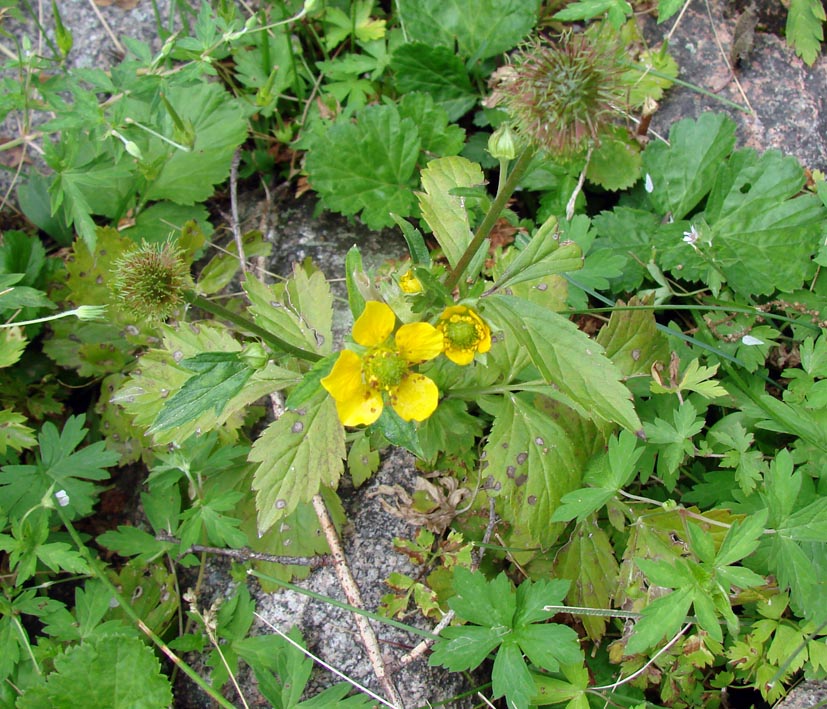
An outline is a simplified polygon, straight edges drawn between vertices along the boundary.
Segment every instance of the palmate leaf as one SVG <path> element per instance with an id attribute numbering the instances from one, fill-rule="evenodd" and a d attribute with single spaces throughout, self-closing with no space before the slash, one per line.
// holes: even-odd
<path id="1" fill-rule="evenodd" d="M 622 301 L 618 303 L 620 308 L 612 312 L 608 325 L 601 329 L 595 340 L 605 348 L 605 355 L 616 365 L 623 375 L 627 377 L 649 373 L 653 364 L 658 361 L 665 364 L 669 361 L 669 344 L 664 334 L 658 330 L 653 310 L 622 310 Z M 629 308 L 643 306 L 648 304 L 633 297 L 628 304 Z"/>
<path id="2" fill-rule="evenodd" d="M 205 82 L 192 86 L 170 86 L 163 94 L 182 121 L 190 127 L 194 138 L 191 149 L 187 152 L 172 147 L 156 138 L 152 138 L 146 152 L 147 160 L 167 156 L 156 176 L 150 182 L 143 199 L 150 201 L 167 200 L 181 204 L 194 204 L 208 199 L 212 194 L 214 185 L 224 180 L 229 174 L 232 158 L 235 151 L 247 137 L 247 123 L 238 102 L 218 84 Z M 175 123 L 168 111 L 164 110 L 158 132 L 165 136 L 178 138 Z"/>
<path id="3" fill-rule="evenodd" d="M 460 56 L 476 60 L 488 58 L 507 51 L 512 48 L 532 30 L 537 22 L 538 0 L 426 0 L 401 0 L 398 4 L 398 12 L 407 32 L 413 41 L 452 48 L 458 43 Z"/>
<path id="4" fill-rule="evenodd" d="M 760 156 L 755 151 L 746 149 L 735 153 L 724 168 L 720 170 L 708 198 L 704 216 L 710 226 L 712 240 L 711 255 L 726 277 L 728 286 L 743 296 L 772 293 L 776 289 L 786 292 L 794 291 L 815 272 L 816 265 L 810 260 L 818 251 L 824 222 L 827 212 L 815 194 L 797 196 L 805 181 L 803 169 L 794 157 L 785 157 L 778 151 L 769 151 Z"/>
<path id="5" fill-rule="evenodd" d="M 687 119 L 678 122 L 670 128 L 669 143 L 659 142 L 650 142 L 643 154 L 643 173 L 649 176 L 653 189 L 649 197 L 657 210 L 664 215 L 670 213 L 675 221 L 681 219 L 697 206 L 709 190 L 715 175 L 722 162 L 733 150 L 735 142 L 735 122 L 724 114 L 703 113 L 697 120 Z"/>
<path id="6" fill-rule="evenodd" d="M 360 214 L 362 221 L 372 230 L 394 225 L 390 212 L 405 216 L 412 214 L 414 203 L 412 192 L 414 172 L 421 147 L 420 135 L 413 120 L 401 117 L 396 106 L 370 106 L 359 113 L 357 122 L 342 120 L 333 125 L 326 133 L 315 140 L 307 153 L 305 166 L 313 189 L 317 191 L 328 208 L 345 215 Z"/>
<path id="7" fill-rule="evenodd" d="M 393 53 L 390 67 L 396 74 L 396 84 L 401 95 L 419 91 L 431 96 L 435 102 L 445 110 L 450 121 L 456 121 L 473 106 L 477 99 L 477 93 L 474 91 L 462 60 L 448 47 L 421 42 L 412 42 L 398 47 Z"/>
<path id="8" fill-rule="evenodd" d="M 343 471 L 346 454 L 344 442 L 344 428 L 339 420 L 333 400 L 325 394 L 319 394 L 299 410 L 288 410 L 276 421 L 272 423 L 256 441 L 248 459 L 259 464 L 255 472 L 252 486 L 255 491 L 259 533 L 264 533 L 278 520 L 291 513 L 300 502 L 308 502 L 325 486 L 335 488 Z"/>
<path id="9" fill-rule="evenodd" d="M 23 709 L 68 709 L 79 706 L 106 707 L 113 709 L 161 709 L 172 703 L 172 695 L 168 679 L 162 674 L 160 664 L 153 651 L 137 637 L 107 636 L 86 641 L 67 650 L 54 660 L 55 671 L 47 675 L 43 684 L 34 686 L 18 699 L 17 706 Z"/>
<path id="10" fill-rule="evenodd" d="M 533 363 L 547 382 L 553 385 L 578 406 L 579 412 L 585 416 L 616 423 L 634 432 L 640 431 L 642 427 L 632 405 L 630 392 L 621 382 L 621 375 L 613 363 L 604 356 L 603 348 L 561 315 L 519 298 L 494 295 L 485 300 L 485 316 L 495 325 L 505 331 L 506 338 L 513 338 L 525 348 Z"/>
<path id="11" fill-rule="evenodd" d="M 485 472 L 491 476 L 492 493 L 501 497 L 507 509 L 502 512 L 525 529 L 543 545 L 551 544 L 562 529 L 563 524 L 550 524 L 549 519 L 559 505 L 561 497 L 579 486 L 587 453 L 573 442 L 564 428 L 538 409 L 535 395 L 526 393 L 505 396 L 484 448 Z"/>

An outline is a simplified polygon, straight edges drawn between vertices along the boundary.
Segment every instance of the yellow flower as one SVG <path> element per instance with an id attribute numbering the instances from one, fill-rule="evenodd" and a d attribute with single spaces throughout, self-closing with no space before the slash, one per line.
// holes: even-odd
<path id="1" fill-rule="evenodd" d="M 476 353 L 487 353 L 491 347 L 491 338 L 490 329 L 475 311 L 463 305 L 457 305 L 446 308 L 438 320 L 436 327 L 444 335 L 444 350 L 447 357 L 453 362 L 459 365 L 466 365 L 472 362 Z"/>
<path id="2" fill-rule="evenodd" d="M 407 294 L 413 295 L 421 293 L 423 290 L 422 284 L 410 268 L 409 270 L 400 276 L 399 281 L 399 285 L 402 291 Z"/>
<path id="3" fill-rule="evenodd" d="M 346 426 L 369 425 L 378 419 L 384 407 L 383 392 L 387 392 L 391 404 L 398 415 L 404 420 L 422 421 L 430 416 L 436 408 L 439 394 L 436 384 L 426 376 L 410 371 L 410 367 L 437 357 L 443 350 L 443 335 L 433 326 L 424 322 L 401 325 L 390 343 L 396 316 L 387 304 L 369 300 L 363 313 L 355 322 L 352 333 L 355 342 L 368 349 L 362 356 L 348 349 L 341 352 L 329 375 L 321 379 L 321 383 L 334 399 L 341 422 Z"/>

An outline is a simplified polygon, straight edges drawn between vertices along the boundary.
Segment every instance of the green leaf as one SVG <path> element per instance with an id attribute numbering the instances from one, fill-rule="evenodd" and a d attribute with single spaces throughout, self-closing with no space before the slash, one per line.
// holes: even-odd
<path id="1" fill-rule="evenodd" d="M 765 497 L 772 524 L 777 525 L 787 518 L 792 512 L 802 486 L 803 479 L 802 472 L 794 470 L 793 459 L 788 449 L 781 449 L 776 454 L 765 477 Z"/>
<path id="2" fill-rule="evenodd" d="M 463 626 L 450 626 L 443 631 L 435 643 L 428 664 L 432 666 L 440 665 L 453 672 L 475 669 L 484 661 L 491 652 L 499 646 L 502 641 L 502 629 L 469 625 Z"/>
<path id="3" fill-rule="evenodd" d="M 452 48 L 457 42 L 460 55 L 474 62 L 503 53 L 514 47 L 532 30 L 537 21 L 538 2 L 534 0 L 478 0 L 472 4 L 465 0 L 400 0 L 398 7 L 399 18 L 412 41 Z"/>
<path id="4" fill-rule="evenodd" d="M 566 5 L 564 9 L 556 12 L 552 19 L 568 22 L 574 22 L 593 19 L 600 16 L 607 15 L 614 26 L 620 28 L 625 18 L 632 15 L 632 7 L 624 0 L 577 0 Z"/>
<path id="5" fill-rule="evenodd" d="M 277 521 L 295 510 L 300 502 L 308 502 L 319 492 L 322 486 L 336 487 L 344 466 L 343 461 L 346 455 L 344 441 L 344 429 L 338 418 L 333 400 L 328 395 L 320 395 L 300 409 L 287 411 L 267 428 L 255 442 L 248 459 L 259 464 L 254 474 L 252 486 L 256 493 L 259 532 L 263 533 Z"/>
<path id="6" fill-rule="evenodd" d="M 247 123 L 236 99 L 218 83 L 200 82 L 189 86 L 171 86 L 164 91 L 165 100 L 194 133 L 194 142 L 188 152 L 173 147 L 153 137 L 142 150 L 147 161 L 163 159 L 162 165 L 143 196 L 146 201 L 159 201 L 166 200 L 187 205 L 204 201 L 213 195 L 213 186 L 227 179 L 235 150 L 247 139 Z M 157 126 L 158 132 L 167 137 L 177 137 L 174 117 L 167 111 L 163 111 Z"/>
<path id="7" fill-rule="evenodd" d="M 182 367 L 195 372 L 173 396 L 169 398 L 148 430 L 152 434 L 193 421 L 205 412 L 213 410 L 216 416 L 220 415 L 227 402 L 239 393 L 254 372 L 240 357 L 238 353 L 212 352 L 205 352 L 181 361 Z"/>
<path id="8" fill-rule="evenodd" d="M 823 24 L 827 17 L 822 3 L 818 0 L 791 0 L 787 12 L 786 35 L 788 41 L 793 47 L 797 55 L 802 58 L 805 63 L 812 66 L 819 55 L 824 36 L 823 31 Z"/>
<path id="9" fill-rule="evenodd" d="M 721 164 L 732 151 L 735 144 L 735 122 L 723 113 L 703 113 L 697 120 L 685 119 L 673 125 L 670 130 L 668 144 L 660 141 L 649 142 L 643 154 L 643 171 L 651 180 L 653 190 L 649 197 L 656 209 L 663 215 L 670 213 L 675 220 L 681 219 L 695 208 L 707 193 Z"/>
<path id="10" fill-rule="evenodd" d="M 567 580 L 556 579 L 552 580 L 546 579 L 523 582 L 517 587 L 516 608 L 512 624 L 516 628 L 523 628 L 531 624 L 538 623 L 546 620 L 556 614 L 556 611 L 548 611 L 543 608 L 549 605 L 560 605 L 569 589 L 570 584 Z"/>
<path id="11" fill-rule="evenodd" d="M 421 141 L 421 150 L 425 155 L 425 160 L 435 156 L 450 156 L 457 155 L 464 147 L 465 133 L 463 129 L 456 125 L 450 124 L 447 112 L 440 106 L 435 104 L 433 99 L 430 95 L 419 92 L 404 95 L 398 105 L 399 115 L 403 120 L 407 118 L 412 119 L 417 128 Z"/>
<path id="12" fill-rule="evenodd" d="M 489 320 L 505 331 L 507 337 L 512 338 L 525 347 L 534 364 L 548 383 L 552 383 L 577 406 L 583 415 L 617 423 L 634 432 L 640 431 L 642 427 L 632 405 L 630 392 L 620 381 L 620 374 L 615 367 L 603 354 L 603 348 L 561 315 L 541 308 L 527 301 L 515 297 L 493 295 L 485 300 L 485 313 Z"/>
<path id="13" fill-rule="evenodd" d="M 99 488 L 94 481 L 106 480 L 110 474 L 104 469 L 117 464 L 119 457 L 117 452 L 106 450 L 104 442 L 100 441 L 75 451 L 88 432 L 84 427 L 85 415 L 68 417 L 61 432 L 50 421 L 44 424 L 38 436 L 40 458 L 36 465 L 5 465 L 0 473 L 0 505 L 12 518 L 21 517 L 30 509 L 39 505 L 44 495 L 50 490 L 65 492 L 64 512 L 72 519 L 88 516 L 92 510 Z"/>
<path id="14" fill-rule="evenodd" d="M 26 417 L 10 409 L 5 409 L 0 412 L 0 456 L 4 456 L 9 448 L 19 452 L 25 449 L 29 449 L 35 446 L 37 442 L 33 434 L 33 429 L 26 425 Z"/>
<path id="15" fill-rule="evenodd" d="M 593 518 L 587 523 L 579 525 L 570 539 L 557 554 L 555 565 L 555 576 L 571 580 L 571 587 L 565 599 L 569 605 L 585 608 L 609 608 L 616 591 L 619 572 L 619 566 L 608 536 Z M 605 634 L 608 618 L 604 616 L 585 615 L 579 618 L 589 638 L 594 642 L 598 642 Z"/>
<path id="16" fill-rule="evenodd" d="M 468 216 L 464 206 L 463 198 L 450 194 L 451 190 L 457 187 L 474 187 L 484 182 L 484 176 L 479 165 L 461 157 L 447 157 L 431 161 L 421 174 L 423 193 L 418 193 L 417 197 L 423 217 L 430 227 L 452 267 L 456 265 L 472 239 Z"/>
<path id="17" fill-rule="evenodd" d="M 765 532 L 765 527 L 768 517 L 768 510 L 762 509 L 755 512 L 739 523 L 735 521 L 730 528 L 715 557 L 715 566 L 726 566 L 734 563 L 750 555 L 758 547 Z"/>
<path id="18" fill-rule="evenodd" d="M 676 472 L 686 456 L 695 450 L 691 439 L 704 428 L 704 419 L 698 416 L 698 412 L 689 400 L 686 400 L 673 411 L 673 423 L 657 417 L 654 422 L 646 422 L 644 426 L 647 442 L 658 449 L 657 473 L 663 479 L 667 489 L 671 491 L 674 487 L 677 480 Z"/>
<path id="19" fill-rule="evenodd" d="M 574 241 L 561 244 L 549 234 L 538 233 L 531 239 L 526 247 L 518 252 L 515 258 L 508 263 L 504 271 L 496 277 L 495 288 L 499 290 L 521 283 L 535 280 L 547 276 L 579 270 L 583 265 L 582 249 Z"/>
<path id="20" fill-rule="evenodd" d="M 626 377 L 649 374 L 654 363 L 659 362 L 666 364 L 669 360 L 669 343 L 664 334 L 658 330 L 653 310 L 623 310 L 621 301 L 618 309 L 612 312 L 608 324 L 600 330 L 596 337 L 597 342 L 605 348 L 605 354 Z M 641 307 L 648 304 L 633 297 L 628 302 L 629 308 Z"/>
<path id="21" fill-rule="evenodd" d="M 403 96 L 412 92 L 422 92 L 432 97 L 437 104 L 444 108 L 450 121 L 455 121 L 472 108 L 478 97 L 472 86 L 462 60 L 448 47 L 419 42 L 412 42 L 398 47 L 393 53 L 390 66 L 396 74 L 396 83 L 398 91 Z"/>
<path id="22" fill-rule="evenodd" d="M 599 145 L 592 154 L 587 167 L 586 176 L 589 181 L 609 191 L 616 191 L 629 188 L 640 179 L 642 162 L 640 145 L 629 136 L 625 128 L 614 127 L 601 134 Z M 623 0 L 611 0 L 617 2 L 631 13 L 631 7 Z M 576 2 L 568 5 L 562 12 L 569 10 Z M 621 14 L 621 18 L 626 16 Z"/>
<path id="23" fill-rule="evenodd" d="M 535 687 L 532 675 L 527 666 L 520 649 L 514 640 L 508 638 L 500 647 L 497 653 L 492 670 L 492 695 L 495 699 L 506 695 L 508 706 L 517 709 L 527 709 L 530 698 L 534 695 Z"/>
<path id="24" fill-rule="evenodd" d="M 657 14 L 658 24 L 660 24 L 666 21 L 682 8 L 685 4 L 687 0 L 658 0 Z"/>
<path id="25" fill-rule="evenodd" d="M 483 475 L 490 475 L 489 492 L 501 497 L 506 508 L 503 512 L 544 545 L 553 543 L 562 530 L 562 524 L 549 524 L 549 519 L 559 505 L 562 496 L 579 485 L 588 453 L 573 441 L 563 427 L 539 410 L 535 396 L 527 393 L 506 395 L 494 421 L 484 449 Z"/>
<path id="26" fill-rule="evenodd" d="M 478 625 L 494 627 L 499 626 L 512 627 L 517 601 L 513 586 L 503 572 L 489 582 L 481 572 L 474 572 L 462 567 L 457 567 L 454 572 L 453 588 L 456 594 L 449 601 L 450 607 L 463 619 Z"/>
<path id="27" fill-rule="evenodd" d="M 635 291 L 648 276 L 646 265 L 653 259 L 652 234 L 658 229 L 659 221 L 658 216 L 650 211 L 640 210 L 624 207 L 617 207 L 613 210 L 602 212 L 594 218 L 593 224 L 598 233 L 592 249 L 587 256 L 586 267 L 589 268 L 591 256 L 602 254 L 606 251 L 615 259 L 610 263 L 615 264 L 621 275 L 611 280 L 614 291 Z M 575 274 L 577 279 L 581 274 Z"/>
<path id="28" fill-rule="evenodd" d="M 54 660 L 55 671 L 47 675 L 43 684 L 35 686 L 18 699 L 17 706 L 23 709 L 71 709 L 78 706 L 103 707 L 114 709 L 163 709 L 172 703 L 172 694 L 168 679 L 162 674 L 160 664 L 153 651 L 138 638 L 118 636 L 108 636 L 89 640 L 68 649 Z"/>
<path id="29" fill-rule="evenodd" d="M 159 541 L 155 536 L 135 527 L 119 525 L 117 530 L 110 530 L 98 536 L 95 541 L 106 548 L 116 552 L 121 556 L 126 557 L 137 556 L 146 562 L 153 560 L 174 547 L 172 543 Z"/>
<path id="30" fill-rule="evenodd" d="M 719 171 L 708 199 L 704 216 L 711 229 L 710 255 L 726 278 L 728 286 L 742 296 L 769 294 L 776 289 L 791 293 L 816 272 L 812 260 L 819 248 L 822 228 L 827 212 L 815 194 L 798 195 L 805 181 L 803 169 L 796 159 L 773 150 L 759 156 L 754 150 L 739 150 Z"/>
<path id="31" fill-rule="evenodd" d="M 351 446 L 347 458 L 347 464 L 354 486 L 358 488 L 378 469 L 380 462 L 379 452 L 371 448 L 369 436 L 365 435 L 361 435 Z"/>
<path id="32" fill-rule="evenodd" d="M 666 637 L 670 638 L 674 636 L 688 615 L 693 599 L 693 588 L 685 587 L 656 599 L 644 608 L 641 618 L 636 622 L 633 633 L 626 645 L 625 654 L 631 655 L 643 652 L 654 646 Z"/>
<path id="33" fill-rule="evenodd" d="M 361 111 L 355 123 L 347 118 L 341 119 L 322 135 L 314 140 L 307 153 L 305 165 L 311 185 L 319 194 L 326 207 L 341 214 L 352 215 L 359 213 L 363 222 L 373 230 L 393 225 L 392 212 L 404 217 L 413 214 L 414 200 L 412 192 L 414 173 L 421 146 L 420 134 L 413 120 L 401 117 L 397 108 L 391 105 L 369 107 Z"/>

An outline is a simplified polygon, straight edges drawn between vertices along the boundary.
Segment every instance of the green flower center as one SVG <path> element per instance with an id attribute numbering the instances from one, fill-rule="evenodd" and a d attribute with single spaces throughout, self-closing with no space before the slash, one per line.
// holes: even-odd
<path id="1" fill-rule="evenodd" d="M 363 365 L 366 381 L 369 386 L 384 389 L 388 389 L 398 386 L 408 372 L 409 363 L 396 352 L 388 349 L 381 348 L 370 351 L 363 359 Z"/>
<path id="2" fill-rule="evenodd" d="M 450 320 L 444 326 L 443 332 L 450 345 L 455 348 L 463 350 L 474 349 L 481 339 L 476 324 L 471 318 L 459 316 L 452 316 Z"/>

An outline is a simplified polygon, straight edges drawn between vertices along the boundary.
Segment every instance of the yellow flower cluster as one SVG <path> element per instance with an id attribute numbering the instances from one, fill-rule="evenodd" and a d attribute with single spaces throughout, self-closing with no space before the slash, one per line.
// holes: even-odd
<path id="1" fill-rule="evenodd" d="M 434 326 L 425 322 L 404 324 L 394 332 L 396 317 L 388 304 L 370 300 L 354 325 L 352 335 L 355 342 L 366 350 L 362 354 L 346 349 L 341 352 L 330 373 L 320 381 L 334 399 L 341 422 L 347 426 L 369 425 L 375 422 L 383 411 L 385 394 L 398 415 L 405 421 L 421 421 L 429 417 L 437 408 L 439 393 L 436 384 L 428 377 L 411 370 L 414 366 L 434 359 L 444 352 L 449 359 L 459 365 L 466 365 L 472 362 L 476 353 L 486 353 L 491 347 L 490 329 L 475 311 L 463 305 L 447 307 Z"/>

